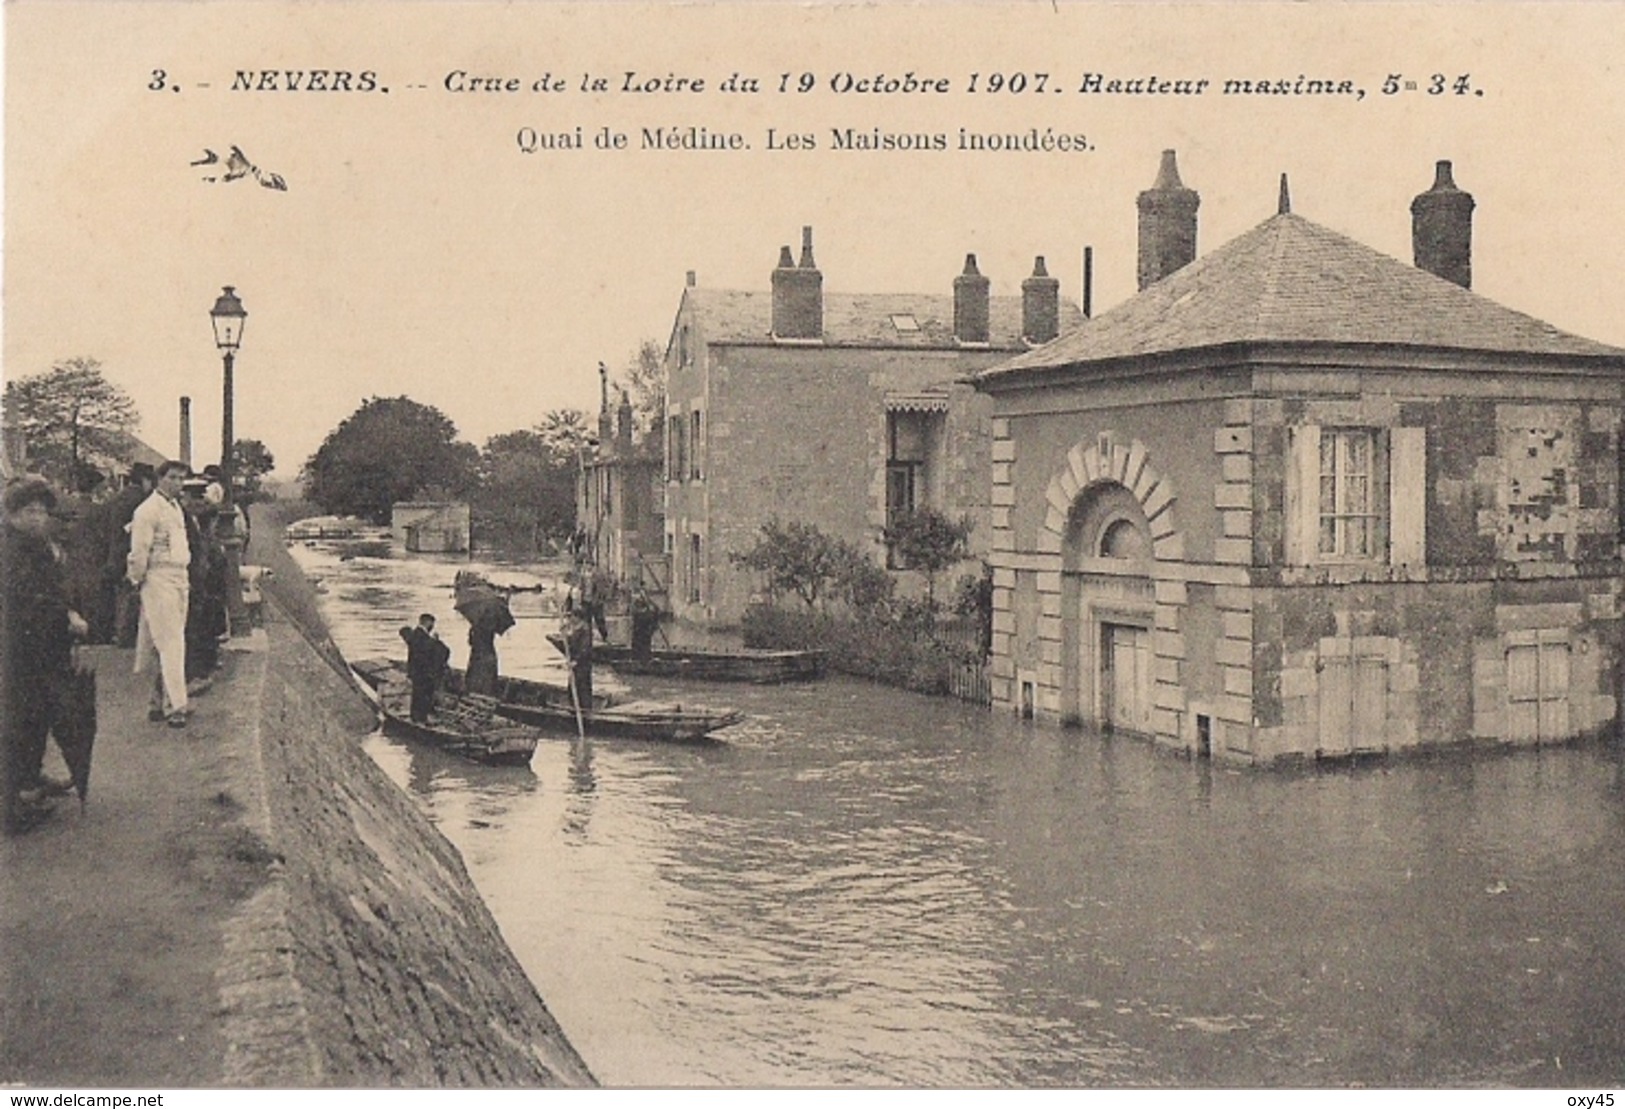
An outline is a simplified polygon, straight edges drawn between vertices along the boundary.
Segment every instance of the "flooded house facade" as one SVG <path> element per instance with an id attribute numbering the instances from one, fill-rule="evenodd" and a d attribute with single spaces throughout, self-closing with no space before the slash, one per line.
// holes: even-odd
<path id="1" fill-rule="evenodd" d="M 634 409 L 625 390 L 612 411 L 606 370 L 601 366 L 601 399 L 596 446 L 583 453 L 576 495 L 576 516 L 578 527 L 578 554 L 596 566 L 609 572 L 628 588 L 645 592 L 663 608 L 668 606 L 669 569 L 664 547 L 664 470 L 660 428 L 654 428 L 640 440 L 634 435 Z"/>
<path id="2" fill-rule="evenodd" d="M 466 502 L 397 502 L 391 506 L 391 533 L 396 544 L 406 551 L 426 553 L 467 553 L 471 546 L 471 508 Z"/>
<path id="3" fill-rule="evenodd" d="M 1038 258 L 1020 296 L 993 296 L 972 254 L 945 294 L 827 294 L 812 254 L 811 229 L 804 229 L 799 261 L 785 245 L 767 291 L 712 290 L 699 286 L 691 273 L 674 322 L 666 360 L 665 545 L 670 554 L 672 608 L 680 618 L 706 627 L 735 627 L 759 585 L 729 557 L 752 549 L 768 521 L 810 524 L 887 562 L 881 529 L 898 515 L 926 506 L 972 521 L 972 556 L 986 554 L 992 537 L 988 482 L 991 402 L 965 382 L 968 376 L 1067 332 L 1082 319 Z"/>
<path id="4" fill-rule="evenodd" d="M 1475 740 L 1514 744 L 1560 742 L 1617 728 L 1621 695 L 1625 351 L 1564 332 L 1470 292 L 1472 198 L 1454 185 L 1449 162 L 1413 204 L 1414 267 L 1291 213 L 1284 178 L 1278 214 L 1206 256 L 1195 258 L 1196 194 L 1181 184 L 1170 151 L 1155 186 L 1140 196 L 1140 293 L 1066 337 L 980 374 L 977 385 L 993 400 L 994 703 L 1018 713 L 1127 731 L 1203 756 L 1253 763 L 1419 748 Z"/>

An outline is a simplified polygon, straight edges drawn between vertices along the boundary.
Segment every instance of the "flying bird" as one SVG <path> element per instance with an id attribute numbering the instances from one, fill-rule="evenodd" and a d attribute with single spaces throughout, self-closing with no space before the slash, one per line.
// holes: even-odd
<path id="1" fill-rule="evenodd" d="M 251 177 L 263 187 L 279 191 L 288 191 L 287 183 L 281 175 L 263 170 L 253 164 L 238 146 L 233 143 L 224 162 L 224 173 L 213 173 L 203 176 L 202 180 L 206 182 L 229 182 Z M 203 158 L 189 163 L 193 166 L 213 166 L 220 163 L 220 157 L 211 149 L 205 148 Z"/>

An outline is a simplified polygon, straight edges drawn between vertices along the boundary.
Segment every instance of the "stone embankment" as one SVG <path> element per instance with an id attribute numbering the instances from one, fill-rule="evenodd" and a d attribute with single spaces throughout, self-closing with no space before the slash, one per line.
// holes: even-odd
<path id="1" fill-rule="evenodd" d="M 228 952 L 219 974 L 232 1048 L 225 1081 L 235 1084 L 469 1086 L 592 1086 L 593 1079 L 507 946 L 454 848 L 362 751 L 357 738 L 374 727 L 371 712 L 332 664 L 337 656 L 321 627 L 311 627 L 314 595 L 283 548 L 279 529 L 258 526 L 253 556 L 274 568 L 256 751 L 261 788 L 245 817 L 273 859 L 267 880 L 227 928 Z"/>
<path id="2" fill-rule="evenodd" d="M 287 622 L 270 619 L 258 742 L 261 791 L 249 803 L 244 822 L 261 838 L 268 878 L 226 926 L 226 954 L 217 977 L 227 1018 L 228 1062 L 224 1082 L 235 1085 L 500 1086 L 591 1084 L 592 1078 L 510 952 L 454 849 L 360 748 L 356 737 L 372 726 L 341 679 Z"/>
<path id="3" fill-rule="evenodd" d="M 189 727 L 177 731 L 145 718 L 150 676 L 131 674 L 131 651 L 97 647 L 99 726 L 88 806 L 66 802 L 41 829 L 0 842 L 0 1080 L 39 1086 L 460 1087 L 593 1086 L 594 1080 L 508 948 L 454 849 L 363 751 L 360 740 L 375 726 L 371 711 L 337 667 L 311 592 L 284 551 L 278 529 L 257 520 L 253 558 L 276 566 L 275 597 L 261 629 L 234 642 L 212 690 L 197 698 Z"/>

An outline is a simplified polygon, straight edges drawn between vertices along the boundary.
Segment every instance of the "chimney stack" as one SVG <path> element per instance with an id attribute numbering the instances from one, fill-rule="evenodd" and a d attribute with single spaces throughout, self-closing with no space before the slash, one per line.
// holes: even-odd
<path id="1" fill-rule="evenodd" d="M 1452 163 L 1441 159 L 1436 166 L 1436 179 L 1431 189 L 1415 197 L 1412 203 L 1414 264 L 1418 267 L 1470 290 L 1471 284 L 1471 247 L 1472 213 L 1476 203 L 1470 194 L 1457 188 L 1452 177 Z"/>
<path id="2" fill-rule="evenodd" d="M 987 343 L 989 339 L 990 281 L 978 271 L 975 254 L 969 253 L 966 257 L 963 273 L 954 279 L 954 333 L 957 340 L 963 343 Z"/>
<path id="3" fill-rule="evenodd" d="M 599 362 L 598 371 L 600 378 L 600 410 L 598 420 L 598 441 L 601 449 L 607 453 L 613 441 L 612 415 L 609 405 L 609 392 L 607 367 L 603 362 Z"/>
<path id="4" fill-rule="evenodd" d="M 191 436 L 190 397 L 182 396 L 179 401 L 180 426 L 178 460 L 190 466 L 191 462 Z"/>
<path id="5" fill-rule="evenodd" d="M 1059 280 L 1048 275 L 1044 256 L 1036 256 L 1032 275 L 1022 282 L 1023 336 L 1028 343 L 1039 345 L 1049 342 L 1058 336 L 1059 313 Z"/>
<path id="6" fill-rule="evenodd" d="M 813 259 L 811 226 L 803 228 L 802 251 L 799 265 L 794 264 L 789 246 L 782 247 L 779 262 L 772 275 L 772 334 L 777 339 L 819 339 L 822 335 L 822 276 Z"/>
<path id="7" fill-rule="evenodd" d="M 1082 314 L 1086 319 L 1092 318 L 1093 258 L 1093 246 L 1085 246 L 1083 256 L 1083 278 L 1081 304 Z"/>
<path id="8" fill-rule="evenodd" d="M 623 459 L 630 457 L 633 433 L 633 410 L 627 390 L 623 389 L 617 411 L 616 437 L 615 442 L 617 455 Z"/>
<path id="9" fill-rule="evenodd" d="M 1142 290 L 1193 261 L 1196 255 L 1198 193 L 1182 185 L 1177 168 L 1175 150 L 1165 150 L 1162 154 L 1158 176 L 1152 188 L 1139 194 L 1138 288 Z"/>

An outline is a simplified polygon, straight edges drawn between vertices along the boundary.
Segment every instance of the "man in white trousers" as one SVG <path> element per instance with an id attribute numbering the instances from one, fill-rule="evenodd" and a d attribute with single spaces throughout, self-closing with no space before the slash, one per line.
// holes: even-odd
<path id="1" fill-rule="evenodd" d="M 140 615 L 134 672 L 141 673 L 157 654 L 158 668 L 148 715 L 153 722 L 166 720 L 171 728 L 186 727 L 188 707 L 185 673 L 185 628 L 189 597 L 188 567 L 191 555 L 185 516 L 180 501 L 182 486 L 190 468 L 180 461 L 166 461 L 158 470 L 157 488 L 136 510 L 130 524 L 131 546 L 127 568 L 128 580 L 140 590 Z"/>

